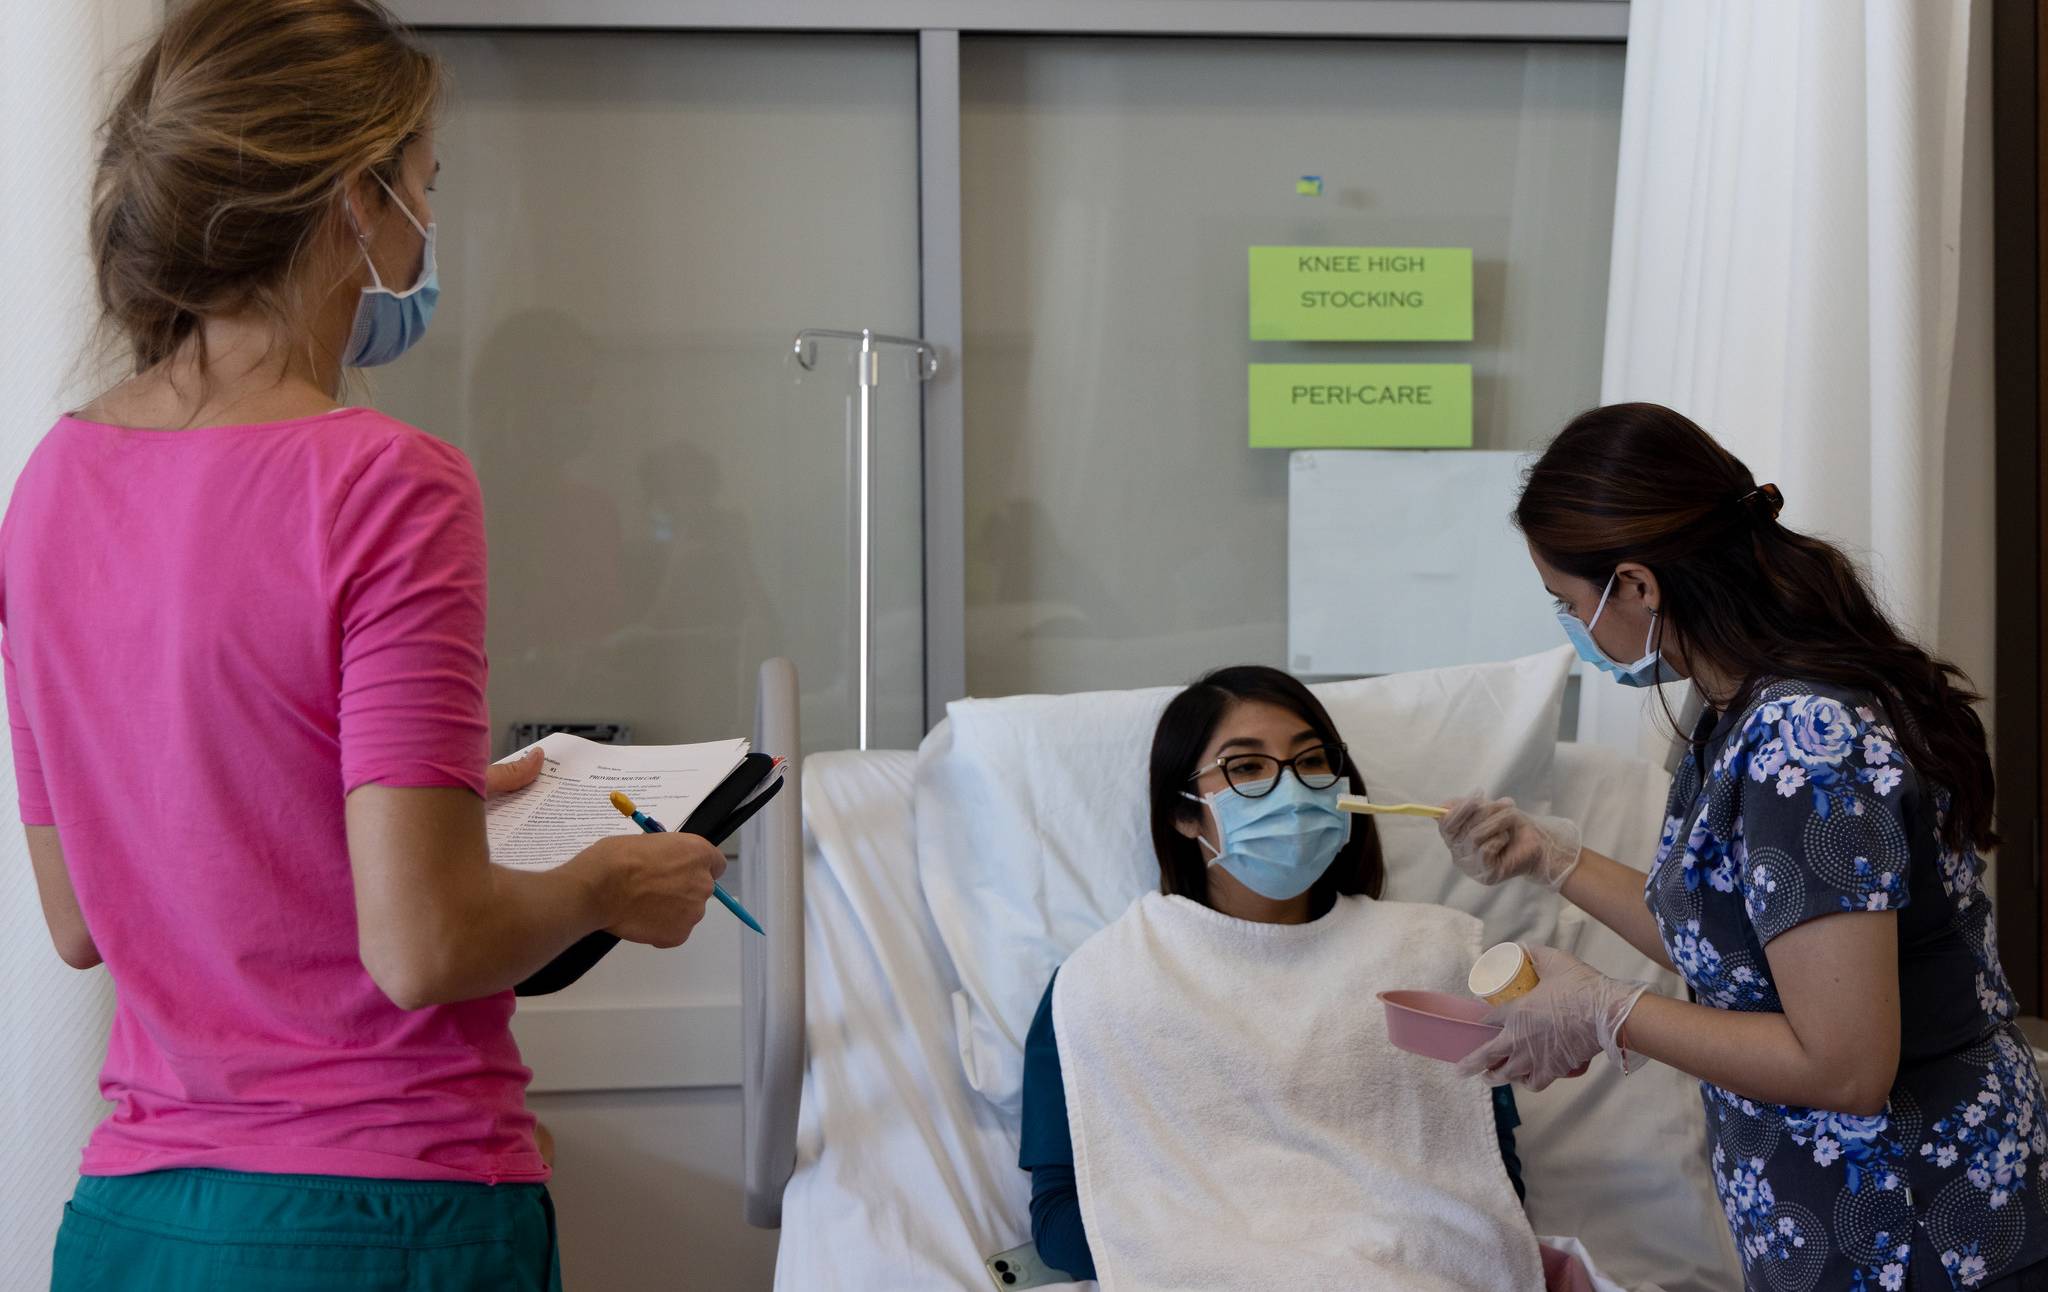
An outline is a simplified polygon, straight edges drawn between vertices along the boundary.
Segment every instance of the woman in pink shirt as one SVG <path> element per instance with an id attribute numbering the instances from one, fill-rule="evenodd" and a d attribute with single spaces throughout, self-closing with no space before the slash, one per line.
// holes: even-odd
<path id="1" fill-rule="evenodd" d="M 591 930 L 673 947 L 699 920 L 723 860 L 706 841 L 678 834 L 607 839 L 549 873 L 513 873 L 488 859 L 482 796 L 532 778 L 538 765 L 486 770 L 484 531 L 476 478 L 461 452 L 389 417 L 339 403 L 345 368 L 393 360 L 423 331 L 436 294 L 431 207 L 439 68 L 373 0 L 196 0 L 179 8 L 144 54 L 107 122 L 93 200 L 91 240 L 105 322 L 132 348 L 136 373 L 51 429 L 20 476 L 0 534 L 0 622 L 20 806 L 42 902 L 58 954 L 80 969 L 106 963 L 119 997 L 100 1085 L 113 1110 L 91 1137 L 56 1249 L 56 1288 L 546 1288 L 560 1283 L 544 1164 L 522 1096 L 528 1077 L 509 1031 L 513 985 Z"/>

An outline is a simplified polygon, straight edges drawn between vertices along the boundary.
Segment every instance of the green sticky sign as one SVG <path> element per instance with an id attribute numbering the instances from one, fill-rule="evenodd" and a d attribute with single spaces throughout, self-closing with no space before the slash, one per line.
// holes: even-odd
<path id="1" fill-rule="evenodd" d="M 1249 250 L 1250 339 L 1257 340 L 1417 340 L 1468 341 L 1473 338 L 1472 257 L 1470 248 L 1252 246 Z"/>
<path id="2" fill-rule="evenodd" d="M 1252 448 L 1442 448 L 1472 446 L 1472 393 L 1470 364 L 1249 364 L 1249 441 Z"/>

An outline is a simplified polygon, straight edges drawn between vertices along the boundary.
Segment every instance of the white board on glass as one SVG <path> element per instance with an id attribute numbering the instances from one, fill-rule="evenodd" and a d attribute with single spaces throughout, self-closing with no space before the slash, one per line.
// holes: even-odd
<path id="1" fill-rule="evenodd" d="M 1523 539 L 1508 518 L 1519 492 L 1526 453 L 1483 451 L 1317 450 L 1292 453 L 1290 474 L 1288 654 L 1294 672 L 1324 676 L 1381 674 L 1513 658 L 1555 647 L 1562 641 L 1551 600 L 1530 562 Z"/>

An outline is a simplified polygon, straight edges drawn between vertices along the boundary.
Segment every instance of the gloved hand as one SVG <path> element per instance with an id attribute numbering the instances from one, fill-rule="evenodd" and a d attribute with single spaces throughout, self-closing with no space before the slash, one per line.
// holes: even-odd
<path id="1" fill-rule="evenodd" d="M 1447 803 L 1448 814 L 1438 820 L 1438 830 L 1459 870 L 1482 884 L 1493 885 L 1515 877 L 1528 877 L 1559 891 L 1579 863 L 1581 853 L 1580 832 L 1575 823 L 1562 818 L 1533 816 L 1519 809 L 1511 798 L 1486 800 L 1478 790 L 1470 795 Z"/>
<path id="2" fill-rule="evenodd" d="M 1624 1055 L 1616 1038 L 1648 984 L 1610 979 L 1566 952 L 1539 945 L 1525 946 L 1540 980 L 1531 993 L 1493 1009 L 1487 1020 L 1503 1025 L 1501 1034 L 1480 1047 L 1458 1065 L 1460 1075 L 1481 1077 L 1491 1086 L 1514 1081 L 1539 1092 L 1560 1077 L 1579 1073 L 1602 1052 L 1628 1072 L 1641 1063 L 1641 1055 Z"/>

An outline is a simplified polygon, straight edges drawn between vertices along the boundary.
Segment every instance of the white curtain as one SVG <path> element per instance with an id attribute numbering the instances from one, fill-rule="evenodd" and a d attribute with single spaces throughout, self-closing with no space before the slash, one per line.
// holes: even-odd
<path id="1" fill-rule="evenodd" d="M 1982 687 L 1991 683 L 1988 3 L 1962 0 L 1632 0 L 1602 389 L 1603 401 L 1654 400 L 1689 414 L 1786 495 L 1785 524 L 1834 538 L 1863 558 L 1904 628 L 1956 656 Z M 1647 752 L 1662 745 L 1641 696 L 1593 679 L 1584 688 L 1580 736 Z"/>
<path id="2" fill-rule="evenodd" d="M 23 461 L 52 420 L 94 380 L 87 345 L 94 310 L 84 224 L 95 128 L 111 85 L 110 70 L 136 41 L 147 36 L 161 9 L 156 0 L 40 0 L 11 7 L 0 29 L 0 279 L 5 285 L 0 341 L 0 489 L 10 489 Z M 0 1038 L 7 1078 L 0 1103 L 0 1282 L 22 1289 L 48 1285 L 50 1248 L 86 1134 L 104 1112 L 94 1081 L 104 1050 L 113 990 L 103 969 L 80 974 L 58 961 L 40 914 L 21 831 L 14 824 L 11 750 L 0 740 L 0 998 L 5 1000 L 5 1030 Z"/>

